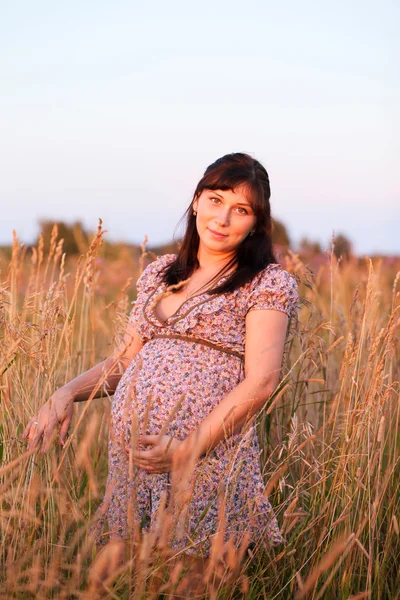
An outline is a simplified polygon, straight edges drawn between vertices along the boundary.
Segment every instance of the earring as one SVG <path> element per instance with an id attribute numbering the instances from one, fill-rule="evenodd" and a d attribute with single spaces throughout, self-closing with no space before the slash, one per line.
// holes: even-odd
<path id="1" fill-rule="evenodd" d="M 251 230 L 249 235 L 252 236 L 255 232 L 255 230 Z"/>
<path id="2" fill-rule="evenodd" d="M 193 210 L 193 215 L 197 215 L 197 211 Z"/>

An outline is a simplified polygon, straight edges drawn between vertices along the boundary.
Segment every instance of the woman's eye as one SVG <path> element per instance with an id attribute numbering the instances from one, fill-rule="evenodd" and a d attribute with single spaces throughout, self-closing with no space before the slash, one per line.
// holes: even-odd
<path id="1" fill-rule="evenodd" d="M 239 212 L 239 214 L 246 215 L 248 214 L 248 212 L 245 208 L 239 207 L 237 209 Z M 210 197 L 210 201 L 215 204 L 218 203 L 220 203 L 222 201 L 218 198 L 214 197 Z"/>

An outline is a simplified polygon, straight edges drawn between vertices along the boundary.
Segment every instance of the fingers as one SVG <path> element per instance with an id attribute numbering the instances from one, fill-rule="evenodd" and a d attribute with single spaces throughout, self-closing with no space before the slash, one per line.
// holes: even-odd
<path id="1" fill-rule="evenodd" d="M 139 468 L 144 470 L 149 473 L 159 473 L 162 471 L 158 470 L 157 469 L 157 468 L 147 464 L 143 463 L 144 464 L 137 464 L 136 466 Z"/>
<path id="2" fill-rule="evenodd" d="M 28 450 L 36 449 L 42 437 L 43 441 L 41 451 L 46 452 L 50 447 L 54 431 L 60 422 L 60 444 L 64 446 L 73 415 L 73 403 L 59 406 L 50 400 L 42 406 L 38 413 L 38 415 L 30 419 L 21 437 L 28 440 Z"/>
<path id="3" fill-rule="evenodd" d="M 28 437 L 30 430 L 31 427 L 35 420 L 35 417 L 32 417 L 29 421 L 24 431 L 21 436 L 21 438 L 25 439 Z"/>
<path id="4" fill-rule="evenodd" d="M 55 427 L 56 427 L 57 423 L 57 421 L 51 421 L 44 427 L 43 434 L 43 439 L 41 451 L 43 453 L 47 452 L 51 444 L 52 439 Z"/>
<path id="5" fill-rule="evenodd" d="M 44 425 L 37 421 L 33 420 L 28 433 L 28 441 L 27 450 L 31 450 L 36 448 L 40 439 L 41 439 L 44 429 Z"/>
<path id="6" fill-rule="evenodd" d="M 166 472 L 168 472 L 168 468 L 161 465 L 149 465 L 148 463 L 140 462 L 136 462 L 135 466 L 149 473 L 154 474 L 160 474 Z"/>
<path id="7" fill-rule="evenodd" d="M 23 434 L 24 438 L 28 438 L 28 442 L 27 449 L 30 450 L 36 449 L 42 437 L 43 439 L 42 448 L 42 452 L 47 451 L 50 445 L 52 434 L 57 423 L 57 421 L 53 419 L 47 422 L 43 418 L 37 417 L 33 417 L 29 422 Z"/>
<path id="8" fill-rule="evenodd" d="M 160 463 L 160 457 L 157 452 L 153 450 L 141 451 L 134 450 L 132 452 L 133 464 L 137 467 L 142 469 L 150 473 L 157 474 L 169 471 L 164 464 Z M 131 450 L 128 446 L 127 451 L 128 457 Z"/>
<path id="9" fill-rule="evenodd" d="M 133 450 L 133 458 L 138 460 L 141 459 L 146 460 L 150 460 L 155 458 L 159 455 L 153 451 L 155 450 L 147 450 L 143 451 L 139 450 Z M 129 454 L 130 449 L 129 446 L 127 450 Z"/>
<path id="10" fill-rule="evenodd" d="M 144 444 L 157 445 L 160 441 L 160 437 L 157 435 L 140 435 L 139 438 L 139 443 Z"/>
<path id="11" fill-rule="evenodd" d="M 72 419 L 69 415 L 64 420 L 61 425 L 60 432 L 60 443 L 63 447 L 65 444 L 69 429 Z"/>

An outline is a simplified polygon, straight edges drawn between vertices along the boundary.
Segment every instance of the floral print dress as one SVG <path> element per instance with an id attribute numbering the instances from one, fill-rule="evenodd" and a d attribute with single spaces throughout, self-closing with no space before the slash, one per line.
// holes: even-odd
<path id="1" fill-rule="evenodd" d="M 131 442 L 133 424 L 141 434 L 158 434 L 162 428 L 165 434 L 183 440 L 244 377 L 245 318 L 248 311 L 256 309 L 271 309 L 282 311 L 291 317 L 297 306 L 298 292 L 296 279 L 278 264 L 270 264 L 250 281 L 233 292 L 214 295 L 205 293 L 189 298 L 164 323 L 156 316 L 155 301 L 168 287 L 160 279 L 164 267 L 177 257 L 174 253 L 159 257 L 144 270 L 137 282 L 137 297 L 129 318 L 139 333 L 143 346 L 125 371 L 116 389 L 112 405 L 109 441 L 109 469 L 105 499 L 99 509 L 100 517 L 96 526 L 103 529 L 107 520 L 110 536 L 127 538 L 133 523 L 136 530 L 148 530 L 154 525 L 163 495 L 167 497 L 171 482 L 169 473 L 151 474 L 135 466 L 130 468 L 126 450 Z M 218 529 L 221 489 L 224 489 L 225 541 L 231 536 L 237 546 L 247 531 L 252 543 L 263 539 L 267 544 L 274 545 L 284 542 L 274 513 L 264 491 L 259 459 L 260 451 L 255 425 L 251 425 L 244 433 L 238 432 L 220 442 L 213 451 L 199 460 L 184 525 L 171 541 L 171 546 L 191 554 L 209 556 L 211 539 Z"/>

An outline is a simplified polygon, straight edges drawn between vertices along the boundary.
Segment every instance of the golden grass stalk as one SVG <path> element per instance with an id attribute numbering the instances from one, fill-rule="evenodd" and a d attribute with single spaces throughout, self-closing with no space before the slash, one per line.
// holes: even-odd
<path id="1" fill-rule="evenodd" d="M 287 256 L 286 267 L 299 278 L 302 301 L 299 327 L 292 329 L 287 341 L 281 385 L 258 419 L 262 466 L 265 478 L 265 493 L 273 505 L 288 542 L 274 551 L 262 542 L 250 553 L 224 538 L 226 516 L 223 511 L 225 492 L 221 490 L 219 533 L 214 537 L 205 583 L 209 597 L 234 598 L 241 593 L 252 599 L 305 597 L 345 599 L 397 597 L 400 548 L 400 427 L 399 266 L 387 268 L 380 262 L 368 259 L 358 264 L 338 263 L 333 256 L 314 276 L 294 253 Z M 123 554 L 114 542 L 97 554 L 87 535 L 95 510 L 104 492 L 107 473 L 107 444 L 110 398 L 106 397 L 75 406 L 74 426 L 64 449 L 55 445 L 46 457 L 27 451 L 18 438 L 26 421 L 56 388 L 105 357 L 121 337 L 133 291 L 128 287 L 143 268 L 147 250 L 143 243 L 141 265 L 126 253 L 110 262 L 101 258 L 101 223 L 86 254 L 76 261 L 62 253 L 62 241 L 54 228 L 48 249 L 41 237 L 36 249 L 23 247 L 14 234 L 10 263 L 1 263 L 0 300 L 0 492 L 0 598 L 84 598 L 97 597 L 155 598 L 161 589 L 171 595 L 191 583 L 183 551 L 171 553 L 170 542 L 186 518 L 196 464 L 188 464 L 185 471 L 175 477 L 172 504 L 162 503 L 154 531 L 141 536 L 131 513 L 132 540 Z M 128 458 L 129 476 L 134 481 L 134 467 Z M 193 548 L 197 542 L 188 540 L 186 549 Z M 170 419 L 180 410 L 177 404 Z M 137 442 L 133 434 L 130 448 Z"/>

